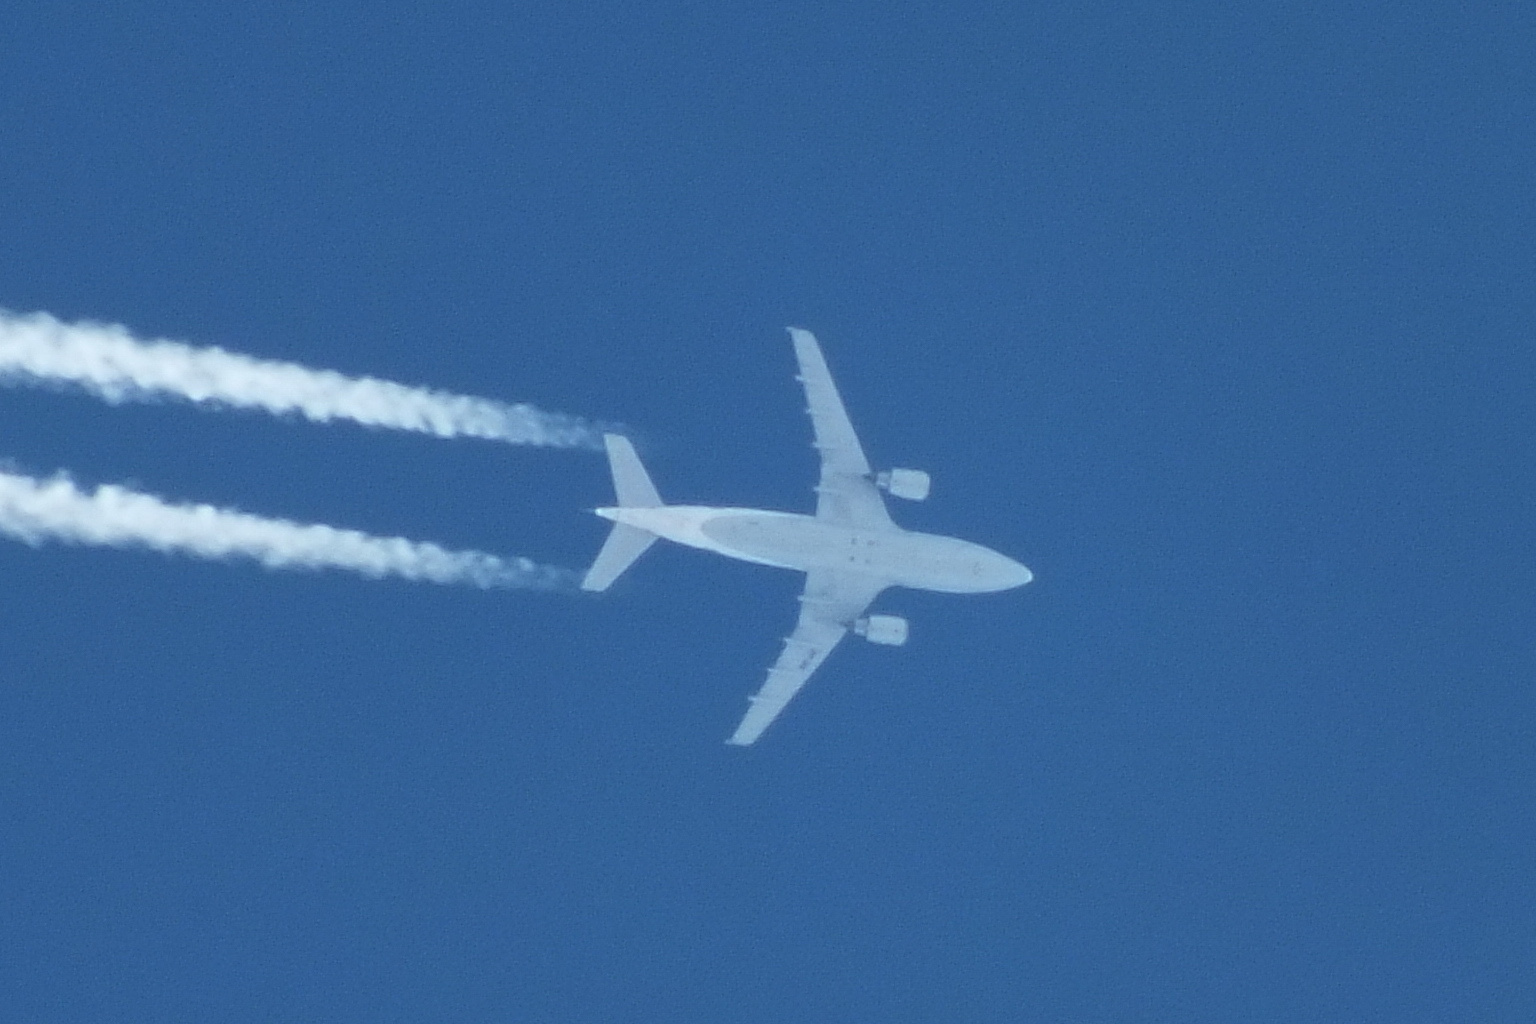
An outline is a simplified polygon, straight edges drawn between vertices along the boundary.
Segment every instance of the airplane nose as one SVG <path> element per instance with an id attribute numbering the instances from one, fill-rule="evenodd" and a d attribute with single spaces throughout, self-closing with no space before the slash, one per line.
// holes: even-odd
<path id="1" fill-rule="evenodd" d="M 1024 585 L 1029 583 L 1034 579 L 1032 571 L 1019 562 L 1008 559 L 1008 576 L 1010 588 Z"/>
<path id="2" fill-rule="evenodd" d="M 998 552 L 988 552 L 985 556 L 978 558 L 973 565 L 973 571 L 982 583 L 982 590 L 997 591 L 1012 589 L 1030 583 L 1034 574 L 1024 565 Z"/>

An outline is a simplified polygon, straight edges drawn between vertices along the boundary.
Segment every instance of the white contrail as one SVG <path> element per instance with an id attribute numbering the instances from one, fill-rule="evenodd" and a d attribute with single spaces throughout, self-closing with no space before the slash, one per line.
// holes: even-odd
<path id="1" fill-rule="evenodd" d="M 442 437 L 474 437 L 524 445 L 601 448 L 600 430 L 577 417 L 545 412 L 526 404 L 513 404 L 413 387 L 368 377 L 357 378 L 286 362 L 262 360 L 211 347 L 201 348 L 174 341 L 136 339 L 122 326 L 87 322 L 64 323 L 45 313 L 19 315 L 0 310 L 0 383 L 61 383 L 77 386 L 112 403 L 177 398 L 207 406 L 258 409 L 275 414 L 295 414 L 316 422 L 346 420 L 370 426 L 419 432 Z"/>
<path id="2" fill-rule="evenodd" d="M 210 559 L 251 559 L 269 568 L 350 570 L 371 578 L 391 576 L 410 580 L 491 588 L 564 589 L 575 579 L 568 570 L 540 565 L 523 558 L 508 559 L 477 551 L 454 551 L 397 537 L 379 537 L 352 530 L 266 518 L 204 504 L 170 504 L 155 496 L 109 484 L 86 493 L 62 474 L 46 480 L 0 471 L 0 533 L 36 545 L 49 540 L 90 545 L 143 548 Z"/>

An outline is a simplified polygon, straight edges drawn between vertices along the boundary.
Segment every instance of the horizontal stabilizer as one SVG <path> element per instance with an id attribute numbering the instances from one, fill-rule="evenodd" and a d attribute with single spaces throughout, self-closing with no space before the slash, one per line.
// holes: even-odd
<path id="1" fill-rule="evenodd" d="M 604 434 L 604 441 L 610 464 L 618 505 L 622 507 L 636 507 L 649 508 L 662 506 L 663 502 L 629 440 L 625 436 L 614 434 Z"/>
<path id="2" fill-rule="evenodd" d="M 588 591 L 604 591 L 657 540 L 656 535 L 623 523 L 615 523 L 605 543 L 581 584 L 582 589 Z"/>
<path id="3" fill-rule="evenodd" d="M 619 508 L 656 508 L 664 504 L 629 440 L 621 435 L 608 433 L 604 439 Z M 603 591 L 654 543 L 657 536 L 645 530 L 616 521 L 607 539 L 581 585 L 586 591 Z M 609 510 L 599 508 L 598 514 L 610 519 Z"/>

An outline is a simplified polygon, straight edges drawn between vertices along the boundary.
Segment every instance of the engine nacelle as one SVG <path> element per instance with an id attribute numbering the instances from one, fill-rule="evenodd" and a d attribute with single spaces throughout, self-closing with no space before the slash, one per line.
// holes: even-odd
<path id="1" fill-rule="evenodd" d="M 899 468 L 877 473 L 875 480 L 876 486 L 896 497 L 913 501 L 923 501 L 929 496 L 931 483 L 929 474 L 919 470 Z"/>
<path id="2" fill-rule="evenodd" d="M 888 615 L 872 615 L 855 620 L 852 631 L 872 643 L 894 646 L 904 645 L 908 638 L 908 621 L 901 617 Z"/>

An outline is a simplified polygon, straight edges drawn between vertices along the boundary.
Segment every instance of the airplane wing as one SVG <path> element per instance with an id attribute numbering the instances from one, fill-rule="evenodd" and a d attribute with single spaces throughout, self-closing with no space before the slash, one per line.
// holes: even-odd
<path id="1" fill-rule="evenodd" d="M 751 699 L 749 710 L 728 743 L 743 746 L 752 744 L 779 714 L 845 635 L 851 625 L 886 587 L 884 582 L 865 576 L 829 570 L 814 570 L 807 574 L 798 622 L 775 665 L 769 669 L 766 682 Z"/>
<path id="2" fill-rule="evenodd" d="M 817 517 L 842 524 L 867 528 L 892 527 L 883 498 L 871 479 L 871 469 L 835 386 L 818 343 L 811 332 L 797 328 L 789 328 L 799 366 L 799 379 L 804 386 L 815 435 L 814 445 L 821 455 L 821 474 L 817 489 Z"/>

